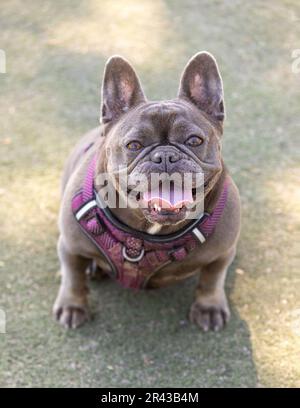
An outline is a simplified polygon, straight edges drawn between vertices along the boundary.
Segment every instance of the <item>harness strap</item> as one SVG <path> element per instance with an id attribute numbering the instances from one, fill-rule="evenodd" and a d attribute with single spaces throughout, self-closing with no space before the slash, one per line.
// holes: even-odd
<path id="1" fill-rule="evenodd" d="M 96 161 L 96 155 L 94 155 L 88 167 L 86 175 L 84 182 L 82 194 L 83 194 L 83 199 L 84 201 L 88 201 L 94 198 L 94 177 Z"/>
<path id="2" fill-rule="evenodd" d="M 195 237 L 199 240 L 201 244 L 205 242 L 206 240 L 205 236 L 202 233 L 196 226 L 192 231 Z"/>

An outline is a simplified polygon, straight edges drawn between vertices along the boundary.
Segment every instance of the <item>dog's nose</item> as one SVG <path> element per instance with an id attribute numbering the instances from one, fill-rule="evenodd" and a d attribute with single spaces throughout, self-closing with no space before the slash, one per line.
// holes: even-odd
<path id="1" fill-rule="evenodd" d="M 151 155 L 151 160 L 155 163 L 159 164 L 165 162 L 166 164 L 170 163 L 174 163 L 180 160 L 180 154 L 177 152 L 173 150 L 172 151 L 160 150 L 155 150 Z"/>

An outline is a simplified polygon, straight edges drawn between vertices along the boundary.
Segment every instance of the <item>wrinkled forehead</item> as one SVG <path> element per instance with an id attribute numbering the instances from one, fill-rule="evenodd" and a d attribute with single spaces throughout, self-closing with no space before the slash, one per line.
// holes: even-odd
<path id="1" fill-rule="evenodd" d="M 191 120 L 191 113 L 186 105 L 180 101 L 171 100 L 169 101 L 155 102 L 151 102 L 144 105 L 140 107 L 137 113 L 140 120 L 145 124 L 149 125 L 158 126 L 161 130 L 163 126 L 166 130 L 171 127 L 176 123 L 183 122 Z"/>
<path id="2" fill-rule="evenodd" d="M 183 101 L 177 100 L 169 100 L 171 101 L 148 102 L 139 106 L 131 113 L 130 118 L 131 125 L 152 129 L 159 129 L 160 132 L 167 131 L 174 127 L 182 127 L 194 122 L 202 123 L 201 114 L 189 104 Z M 203 116 L 203 124 L 207 123 Z"/>
<path id="3" fill-rule="evenodd" d="M 173 120 L 179 117 L 186 117 L 188 114 L 188 109 L 182 101 L 172 100 L 168 101 L 149 102 L 139 107 L 139 113 L 142 119 L 147 120 L 159 119 L 168 120 Z"/>

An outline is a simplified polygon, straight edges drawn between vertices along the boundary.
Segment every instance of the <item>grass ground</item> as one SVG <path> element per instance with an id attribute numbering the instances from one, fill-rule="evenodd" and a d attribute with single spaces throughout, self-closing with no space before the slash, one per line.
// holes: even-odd
<path id="1" fill-rule="evenodd" d="M 24 386 L 91 386 L 188 386 L 195 387 L 300 386 L 300 353 L 299 184 L 300 74 L 292 74 L 291 50 L 300 48 L 300 6 L 297 0 L 252 1 L 140 0 L 107 1 L 82 0 L 40 1 L 2 0 L 0 12 L 0 48 L 6 51 L 8 73 L 0 75 L 0 220 L 0 309 L 6 310 L 7 334 L 0 334 L 0 385 L 5 387 Z M 227 287 L 234 316 L 223 334 L 203 334 L 186 322 L 186 314 L 193 297 L 194 281 L 158 291 L 133 294 L 118 287 L 111 281 L 92 284 L 91 303 L 95 317 L 92 323 L 75 332 L 66 332 L 51 320 L 51 308 L 59 285 L 56 249 L 60 175 L 65 157 L 82 133 L 98 124 L 100 83 L 104 62 L 113 53 L 122 54 L 134 64 L 140 74 L 148 97 L 153 99 L 168 98 L 176 94 L 179 75 L 188 58 L 197 51 L 207 49 L 218 59 L 224 80 L 227 112 L 224 146 L 225 159 L 241 191 L 243 210 L 243 228 L 237 257 L 230 271 Z"/>

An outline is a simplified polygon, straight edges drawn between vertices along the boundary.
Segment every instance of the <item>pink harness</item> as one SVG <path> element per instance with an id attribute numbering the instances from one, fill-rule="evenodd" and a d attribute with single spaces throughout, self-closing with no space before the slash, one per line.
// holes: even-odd
<path id="1" fill-rule="evenodd" d="M 225 180 L 222 192 L 212 213 L 205 213 L 198 219 L 192 222 L 182 230 L 170 235 L 153 235 L 134 230 L 122 223 L 114 217 L 108 208 L 100 208 L 97 196 L 94 189 L 95 156 L 89 164 L 83 187 L 72 199 L 72 210 L 76 219 L 84 232 L 106 258 L 111 267 L 110 275 L 126 288 L 140 289 L 145 288 L 150 277 L 166 265 L 172 262 L 179 262 L 185 259 L 199 244 L 203 244 L 212 233 L 222 214 L 227 200 L 228 188 L 228 179 Z"/>

